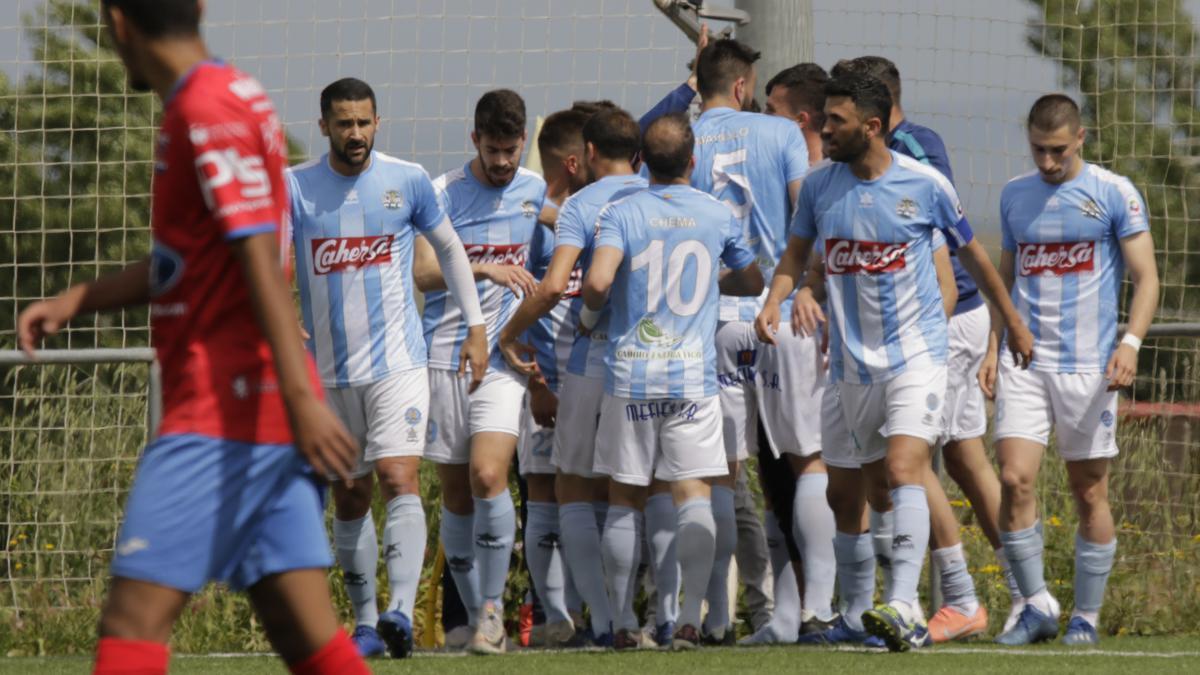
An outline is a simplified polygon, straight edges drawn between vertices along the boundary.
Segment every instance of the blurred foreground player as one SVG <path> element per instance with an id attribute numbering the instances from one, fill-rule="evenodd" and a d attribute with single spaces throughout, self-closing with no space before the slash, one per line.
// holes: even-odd
<path id="1" fill-rule="evenodd" d="M 315 371 L 300 342 L 282 265 L 281 229 L 287 220 L 286 142 L 272 106 L 257 82 L 227 65 L 211 60 L 198 31 L 202 4 L 196 0 L 103 0 L 103 16 L 135 90 L 155 90 L 165 107 L 157 148 L 152 219 L 153 249 L 150 258 L 26 308 L 19 320 L 19 342 L 27 352 L 78 314 L 151 303 L 152 336 L 164 377 L 163 421 L 138 466 L 112 564 L 113 579 L 101 617 L 94 673 L 166 673 L 172 626 L 192 594 L 213 580 L 247 591 L 271 642 L 293 673 L 367 673 L 366 667 L 335 617 L 324 570 L 330 563 L 317 474 L 349 475 L 358 449 L 321 398 Z"/>
<path id="2" fill-rule="evenodd" d="M 986 393 L 996 392 L 995 434 L 1002 486 L 999 527 L 1006 554 L 1026 604 L 1016 625 L 996 638 L 1001 644 L 1022 645 L 1054 638 L 1057 634 L 1059 606 L 1045 584 L 1042 537 L 1035 492 L 1039 470 L 1052 426 L 1079 514 L 1079 527 L 1075 542 L 1075 607 L 1062 642 L 1075 646 L 1098 643 L 1099 614 L 1117 543 L 1107 492 L 1109 463 L 1119 453 L 1115 441 L 1118 388 L 1131 386 L 1137 367 L 1137 353 L 1158 305 L 1158 275 L 1144 201 L 1127 178 L 1084 161 L 1080 155 L 1085 135 L 1077 105 L 1066 95 L 1052 94 L 1037 99 L 1027 120 L 1028 140 L 1037 170 L 1011 180 L 1001 193 L 1002 273 L 1014 302 L 1035 335 L 1034 357 L 1029 370 L 1019 370 L 1005 353 L 996 376 L 999 329 L 995 329 L 981 378 Z M 1117 343 L 1120 290 L 1126 264 L 1134 287 L 1125 334 Z"/>

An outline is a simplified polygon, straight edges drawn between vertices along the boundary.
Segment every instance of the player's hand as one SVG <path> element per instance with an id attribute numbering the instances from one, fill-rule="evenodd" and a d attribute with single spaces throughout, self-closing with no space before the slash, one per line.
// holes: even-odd
<path id="1" fill-rule="evenodd" d="M 536 280 L 528 270 L 521 266 L 500 264 L 491 264 L 486 267 L 484 272 L 488 279 L 499 285 L 504 286 L 516 294 L 527 296 L 532 294 L 537 284 Z"/>
<path id="2" fill-rule="evenodd" d="M 471 380 L 467 392 L 472 393 L 478 388 L 487 370 L 489 355 L 487 344 L 486 330 L 483 324 L 468 327 L 468 334 L 461 347 L 458 372 L 460 378 L 466 375 L 469 363 L 471 374 Z"/>
<path id="3" fill-rule="evenodd" d="M 17 325 L 18 342 L 22 351 L 31 358 L 35 356 L 34 349 L 45 338 L 58 332 L 76 313 L 75 305 L 65 294 L 50 299 L 36 302 L 24 309 L 19 315 Z"/>
<path id="4" fill-rule="evenodd" d="M 755 329 L 758 339 L 765 344 L 776 345 L 775 334 L 777 333 L 781 317 L 781 309 L 778 302 L 767 301 L 764 305 L 763 309 L 758 315 L 755 320 Z"/>
<path id="5" fill-rule="evenodd" d="M 793 303 L 791 322 L 793 333 L 799 336 L 809 336 L 816 335 L 819 327 L 825 323 L 826 319 L 822 309 L 813 297 L 811 289 L 805 287 L 797 291 Z"/>
<path id="6" fill-rule="evenodd" d="M 533 376 L 537 371 L 537 364 L 533 357 L 536 355 L 536 350 L 529 345 L 521 342 L 514 338 L 502 332 L 499 341 L 499 348 L 502 355 L 511 367 L 518 372 L 527 377 Z"/>
<path id="7" fill-rule="evenodd" d="M 302 322 L 298 322 L 298 326 L 300 337 L 302 342 L 306 342 L 310 340 L 311 336 L 305 328 Z"/>
<path id="8" fill-rule="evenodd" d="M 1022 369 L 1028 369 L 1033 359 L 1034 336 L 1024 322 L 1018 320 L 1017 324 L 1008 326 L 1006 339 L 1008 347 L 1012 354 L 1015 364 Z"/>
<path id="9" fill-rule="evenodd" d="M 994 400 L 998 369 L 998 348 L 996 347 L 995 340 L 990 338 L 990 343 L 977 376 L 978 382 L 984 395 L 990 400 Z"/>
<path id="10" fill-rule="evenodd" d="M 1137 351 L 1132 346 L 1122 343 L 1112 355 L 1106 368 L 1105 375 L 1109 382 L 1106 390 L 1111 391 L 1130 386 L 1133 382 L 1137 367 Z"/>
<path id="11" fill-rule="evenodd" d="M 549 389 L 544 380 L 539 377 L 531 380 L 529 387 L 530 401 L 529 400 L 531 414 L 538 425 L 545 428 L 555 427 L 558 399 L 554 392 Z"/>
<path id="12" fill-rule="evenodd" d="M 358 444 L 350 435 L 328 406 L 314 396 L 307 396 L 301 403 L 289 407 L 297 450 L 320 476 L 336 475 L 348 484 L 359 457 Z"/>
<path id="13" fill-rule="evenodd" d="M 701 22 L 700 31 L 696 42 L 697 46 L 696 53 L 691 64 L 691 73 L 688 80 L 688 85 L 694 90 L 698 90 L 698 79 L 697 70 L 700 53 L 705 49 L 709 43 L 709 39 L 710 33 L 708 24 L 705 22 Z"/>

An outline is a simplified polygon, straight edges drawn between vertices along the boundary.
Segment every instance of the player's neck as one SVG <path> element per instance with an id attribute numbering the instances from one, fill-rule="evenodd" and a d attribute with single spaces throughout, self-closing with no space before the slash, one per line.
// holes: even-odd
<path id="1" fill-rule="evenodd" d="M 648 185 L 655 186 L 690 185 L 690 178 L 685 176 L 667 179 L 659 179 L 651 174 Z"/>
<path id="2" fill-rule="evenodd" d="M 701 104 L 701 111 L 705 112 L 712 109 L 719 108 L 730 108 L 734 110 L 740 110 L 741 106 L 737 100 L 732 96 L 719 94 L 707 98 L 703 98 Z"/>
<path id="3" fill-rule="evenodd" d="M 634 172 L 632 166 L 628 161 L 622 160 L 616 160 L 598 159 L 591 163 L 589 168 L 596 180 L 612 176 L 621 176 L 632 175 Z"/>
<path id="4" fill-rule="evenodd" d="M 165 102 L 179 81 L 197 65 L 211 57 L 202 39 L 198 37 L 187 37 L 158 40 L 151 43 L 146 47 L 149 57 L 145 75 L 148 82 L 160 99 Z"/>
<path id="5" fill-rule="evenodd" d="M 811 132 L 807 129 L 802 129 L 807 148 L 810 167 L 823 160 L 824 156 L 823 145 L 819 132 Z"/>
<path id="6" fill-rule="evenodd" d="M 849 163 L 850 170 L 859 180 L 870 181 L 880 178 L 890 167 L 893 161 L 890 150 L 880 142 L 872 142 L 867 151 L 856 161 Z"/>
<path id="7" fill-rule="evenodd" d="M 905 117 L 903 110 L 900 105 L 897 103 L 892 106 L 889 121 L 889 127 L 888 131 L 890 132 L 900 125 L 904 121 Z"/>

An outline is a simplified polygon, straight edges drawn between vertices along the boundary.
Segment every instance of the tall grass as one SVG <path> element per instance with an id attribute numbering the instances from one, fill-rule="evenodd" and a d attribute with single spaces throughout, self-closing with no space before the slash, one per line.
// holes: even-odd
<path id="1" fill-rule="evenodd" d="M 137 365 L 22 367 L 0 372 L 0 530 L 0 654 L 70 654 L 91 650 L 121 508 L 146 434 L 146 366 Z M 1118 435 L 1122 453 L 1114 464 L 1110 488 L 1120 543 L 1103 616 L 1103 630 L 1109 633 L 1158 634 L 1196 633 L 1200 615 L 1200 430 L 1176 419 L 1152 418 L 1139 422 L 1123 422 Z M 266 650 L 268 646 L 245 598 L 212 586 L 195 597 L 176 627 L 173 647 L 182 652 Z M 1064 467 L 1052 447 L 1046 454 L 1039 491 L 1047 541 L 1047 580 L 1067 607 L 1071 597 L 1075 511 L 1066 484 Z M 961 495 L 947 485 L 963 525 L 963 538 L 977 587 L 997 627 L 1008 605 L 1007 591 L 994 556 Z M 440 492 L 430 465 L 422 468 L 422 495 L 427 508 L 429 540 L 419 599 L 437 582 L 430 573 L 437 546 Z M 513 572 L 507 593 L 511 612 L 526 591 L 526 574 Z M 329 573 L 339 612 L 348 625 L 351 617 L 338 572 Z M 413 616 L 418 633 L 425 630 L 423 611 Z M 378 588 L 386 597 L 387 581 L 381 568 Z M 1195 372 L 1173 375 L 1196 380 Z"/>

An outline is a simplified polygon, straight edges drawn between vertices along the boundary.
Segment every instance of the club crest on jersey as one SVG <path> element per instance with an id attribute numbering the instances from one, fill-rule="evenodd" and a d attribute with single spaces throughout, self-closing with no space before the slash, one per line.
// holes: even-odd
<path id="1" fill-rule="evenodd" d="M 1099 206 L 1094 200 L 1088 199 L 1080 207 L 1081 211 L 1085 216 L 1096 219 L 1101 219 L 1101 211 Z"/>
<path id="2" fill-rule="evenodd" d="M 403 204 L 403 198 L 400 192 L 396 190 L 388 190 L 383 194 L 382 201 L 384 207 L 393 210 L 400 209 Z"/>
<path id="3" fill-rule="evenodd" d="M 1128 202 L 1128 210 L 1131 215 L 1140 215 L 1142 211 L 1140 201 L 1135 197 L 1131 197 Z"/>
<path id="4" fill-rule="evenodd" d="M 918 206 L 916 202 L 910 198 L 905 197 L 897 204 L 896 211 L 897 215 L 906 218 L 915 218 L 918 213 Z"/>
<path id="5" fill-rule="evenodd" d="M 678 345 L 683 341 L 684 337 L 662 330 L 650 316 L 645 316 L 637 323 L 636 330 L 637 339 L 643 344 L 649 347 L 673 347 Z"/>
<path id="6" fill-rule="evenodd" d="M 1024 243 L 1018 245 L 1018 271 L 1021 276 L 1055 276 L 1094 271 L 1095 242 L 1084 242 Z"/>
<path id="7" fill-rule="evenodd" d="M 870 274 L 891 273 L 905 268 L 908 243 L 889 243 L 830 238 L 826 242 L 826 271 L 831 274 Z"/>
<path id="8" fill-rule="evenodd" d="M 393 234 L 363 237 L 317 238 L 310 241 L 314 273 L 318 275 L 330 274 L 334 272 L 351 271 L 368 266 L 390 264 Z"/>
<path id="9" fill-rule="evenodd" d="M 535 217 L 537 214 L 537 208 L 534 202 L 527 200 L 521 204 L 522 215 L 525 217 Z"/>

